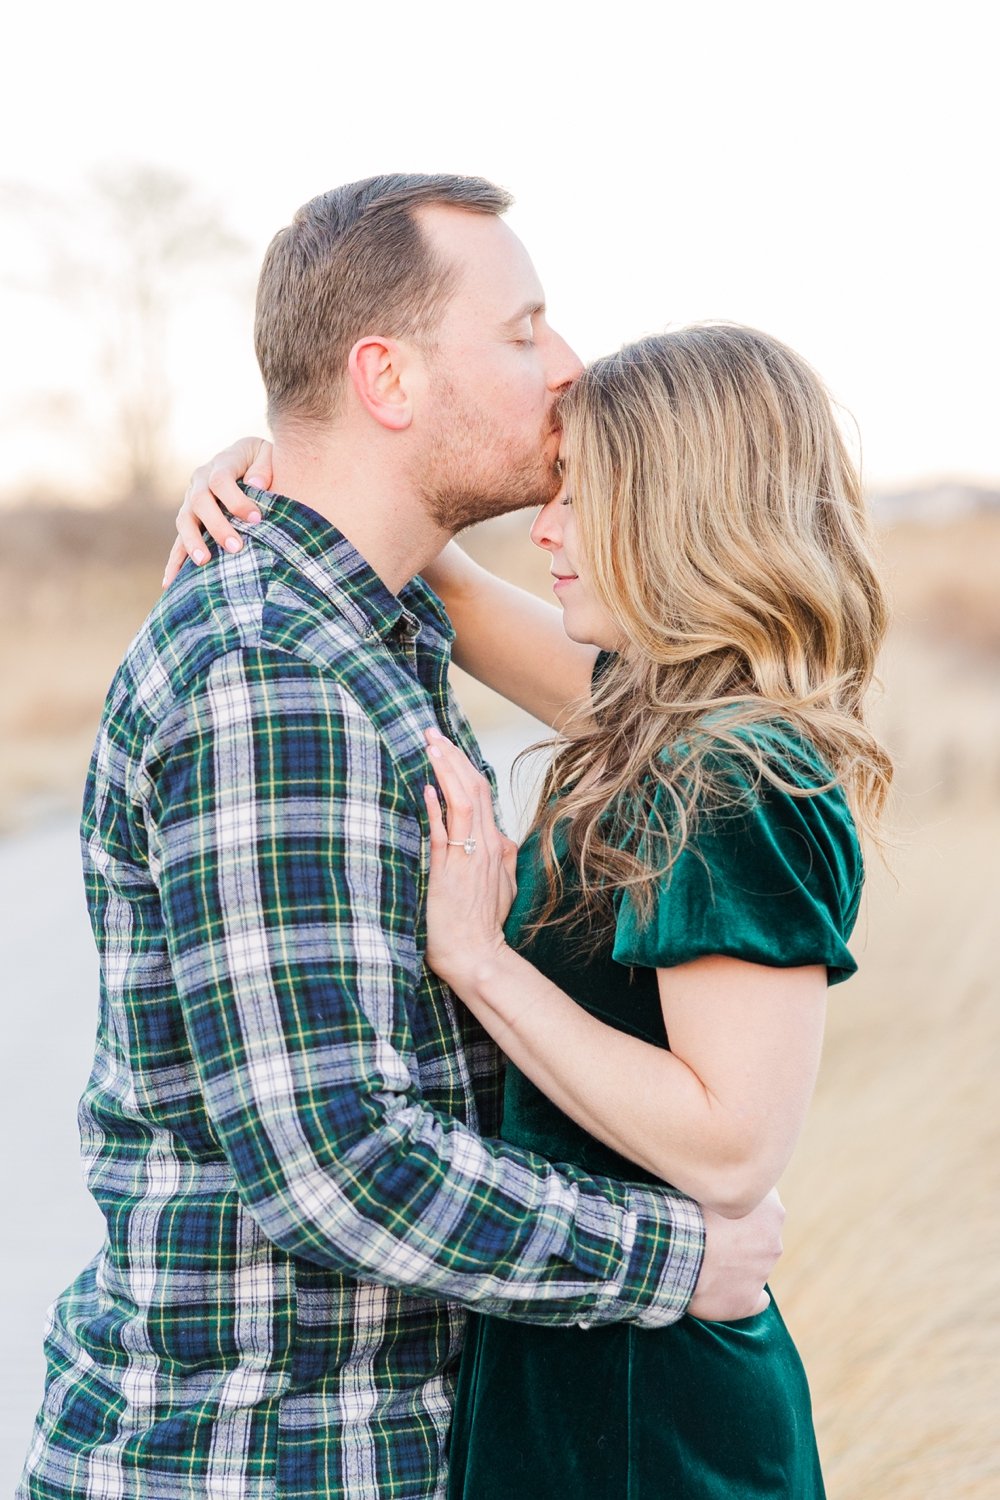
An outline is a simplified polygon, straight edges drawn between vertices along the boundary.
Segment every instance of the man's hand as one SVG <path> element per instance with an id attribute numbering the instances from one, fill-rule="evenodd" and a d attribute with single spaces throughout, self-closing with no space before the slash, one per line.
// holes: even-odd
<path id="1" fill-rule="evenodd" d="M 238 441 L 194 471 L 176 520 L 178 534 L 168 558 L 163 580 L 163 588 L 168 586 L 189 558 L 198 566 L 210 557 L 203 540 L 203 529 L 229 551 L 238 552 L 243 544 L 220 505 L 220 500 L 230 513 L 252 524 L 261 518 L 258 510 L 238 486 L 237 480 L 244 478 L 248 484 L 263 490 L 269 489 L 272 481 L 271 443 L 256 437 L 247 437 Z"/>
<path id="2" fill-rule="evenodd" d="M 770 1300 L 764 1286 L 783 1250 L 781 1234 L 785 1211 L 776 1189 L 772 1190 L 751 1213 L 741 1218 L 727 1218 L 705 1209 L 704 1214 L 706 1230 L 705 1253 L 700 1275 L 688 1312 L 692 1315 L 708 1321 L 731 1321 L 748 1317 L 765 1310 Z"/>

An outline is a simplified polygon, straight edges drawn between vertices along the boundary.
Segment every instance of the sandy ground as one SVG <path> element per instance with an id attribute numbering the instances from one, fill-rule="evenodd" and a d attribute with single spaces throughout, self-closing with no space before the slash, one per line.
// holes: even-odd
<path id="1" fill-rule="evenodd" d="M 941 813 L 894 860 L 895 880 L 875 870 L 855 947 L 862 969 L 850 984 L 832 992 L 824 1063 L 810 1118 L 782 1188 L 789 1214 L 786 1251 L 775 1285 L 809 1372 L 831 1500 L 991 1500 L 1000 1495 L 1000 1454 L 996 1443 L 1000 1388 L 1000 1117 L 996 1109 L 996 1075 L 1000 1052 L 1000 987 L 996 967 L 996 890 L 1000 867 L 1000 815 L 995 808 L 988 817 Z"/>

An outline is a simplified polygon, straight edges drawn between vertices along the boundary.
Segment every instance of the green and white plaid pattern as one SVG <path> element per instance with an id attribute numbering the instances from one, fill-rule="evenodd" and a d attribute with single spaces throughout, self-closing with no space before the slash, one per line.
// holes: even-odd
<path id="1" fill-rule="evenodd" d="M 681 1196 L 586 1177 L 497 1141 L 500 1063 L 492 1043 L 422 963 L 427 834 L 421 787 L 430 779 L 423 730 L 435 722 L 478 760 L 479 752 L 447 689 L 450 630 L 437 600 L 418 579 L 394 598 L 341 534 L 295 502 L 251 491 L 265 515 L 240 554 L 185 573 L 148 617 L 111 686 L 92 763 L 82 825 L 87 893 L 103 973 L 95 1064 L 80 1109 L 87 1182 L 107 1221 L 107 1242 L 49 1313 L 46 1392 L 19 1496 L 162 1500 L 310 1497 L 423 1500 L 442 1495 L 452 1386 L 466 1306 L 537 1323 L 672 1322 L 684 1312 L 701 1266 L 700 1213 Z"/>

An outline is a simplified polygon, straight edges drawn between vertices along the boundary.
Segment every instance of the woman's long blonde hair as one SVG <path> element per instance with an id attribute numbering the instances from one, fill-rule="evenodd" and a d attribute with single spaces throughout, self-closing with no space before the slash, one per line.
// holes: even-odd
<path id="1" fill-rule="evenodd" d="M 581 900 L 570 923 L 600 930 L 614 890 L 629 886 L 642 912 L 651 909 L 653 881 L 684 847 L 701 812 L 733 797 L 732 780 L 717 771 L 731 750 L 752 763 L 756 776 L 801 797 L 840 782 L 860 826 L 875 836 L 892 774 L 891 760 L 864 723 L 864 702 L 888 621 L 887 603 L 874 558 L 874 538 L 856 473 L 824 386 L 803 359 L 774 338 L 743 326 L 712 323 L 647 338 L 593 363 L 568 391 L 561 404 L 564 467 L 577 525 L 578 547 L 594 590 L 626 643 L 599 678 L 593 696 L 558 740 L 533 825 L 539 836 L 549 888 L 535 928 L 552 919 L 563 889 L 553 837 L 558 823 L 579 874 Z M 760 749 L 747 727 L 779 720 L 814 746 L 829 772 L 803 787 Z M 670 809 L 639 854 L 622 831 L 648 823 L 657 790 Z"/>

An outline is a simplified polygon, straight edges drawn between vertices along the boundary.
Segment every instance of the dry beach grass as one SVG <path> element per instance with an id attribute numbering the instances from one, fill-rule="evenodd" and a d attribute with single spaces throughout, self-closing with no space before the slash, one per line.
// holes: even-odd
<path id="1" fill-rule="evenodd" d="M 994 949 L 1000 832 L 1000 513 L 968 515 L 946 526 L 899 524 L 884 534 L 897 603 L 897 621 L 885 663 L 881 722 L 902 764 L 891 874 L 875 861 L 856 941 L 862 972 L 848 987 L 832 992 L 825 1063 L 807 1130 L 784 1186 L 790 1217 L 776 1290 L 809 1366 L 831 1500 L 985 1500 L 1000 1494 L 995 1412 L 1000 1395 L 1000 1216 L 997 1187 L 1000 1147 L 995 1076 L 1000 1055 L 1000 986 Z M 159 568 L 173 528 L 168 514 L 132 507 L 115 513 L 35 509 L 6 513 L 7 537 L 0 563 L 0 733 L 0 830 L 24 827 L 46 810 L 77 803 L 102 696 L 127 640 L 158 592 Z M 523 517 L 470 542 L 497 569 L 545 587 L 544 564 L 526 576 Z M 463 682 L 471 711 L 481 725 L 498 722 L 498 701 Z"/>

